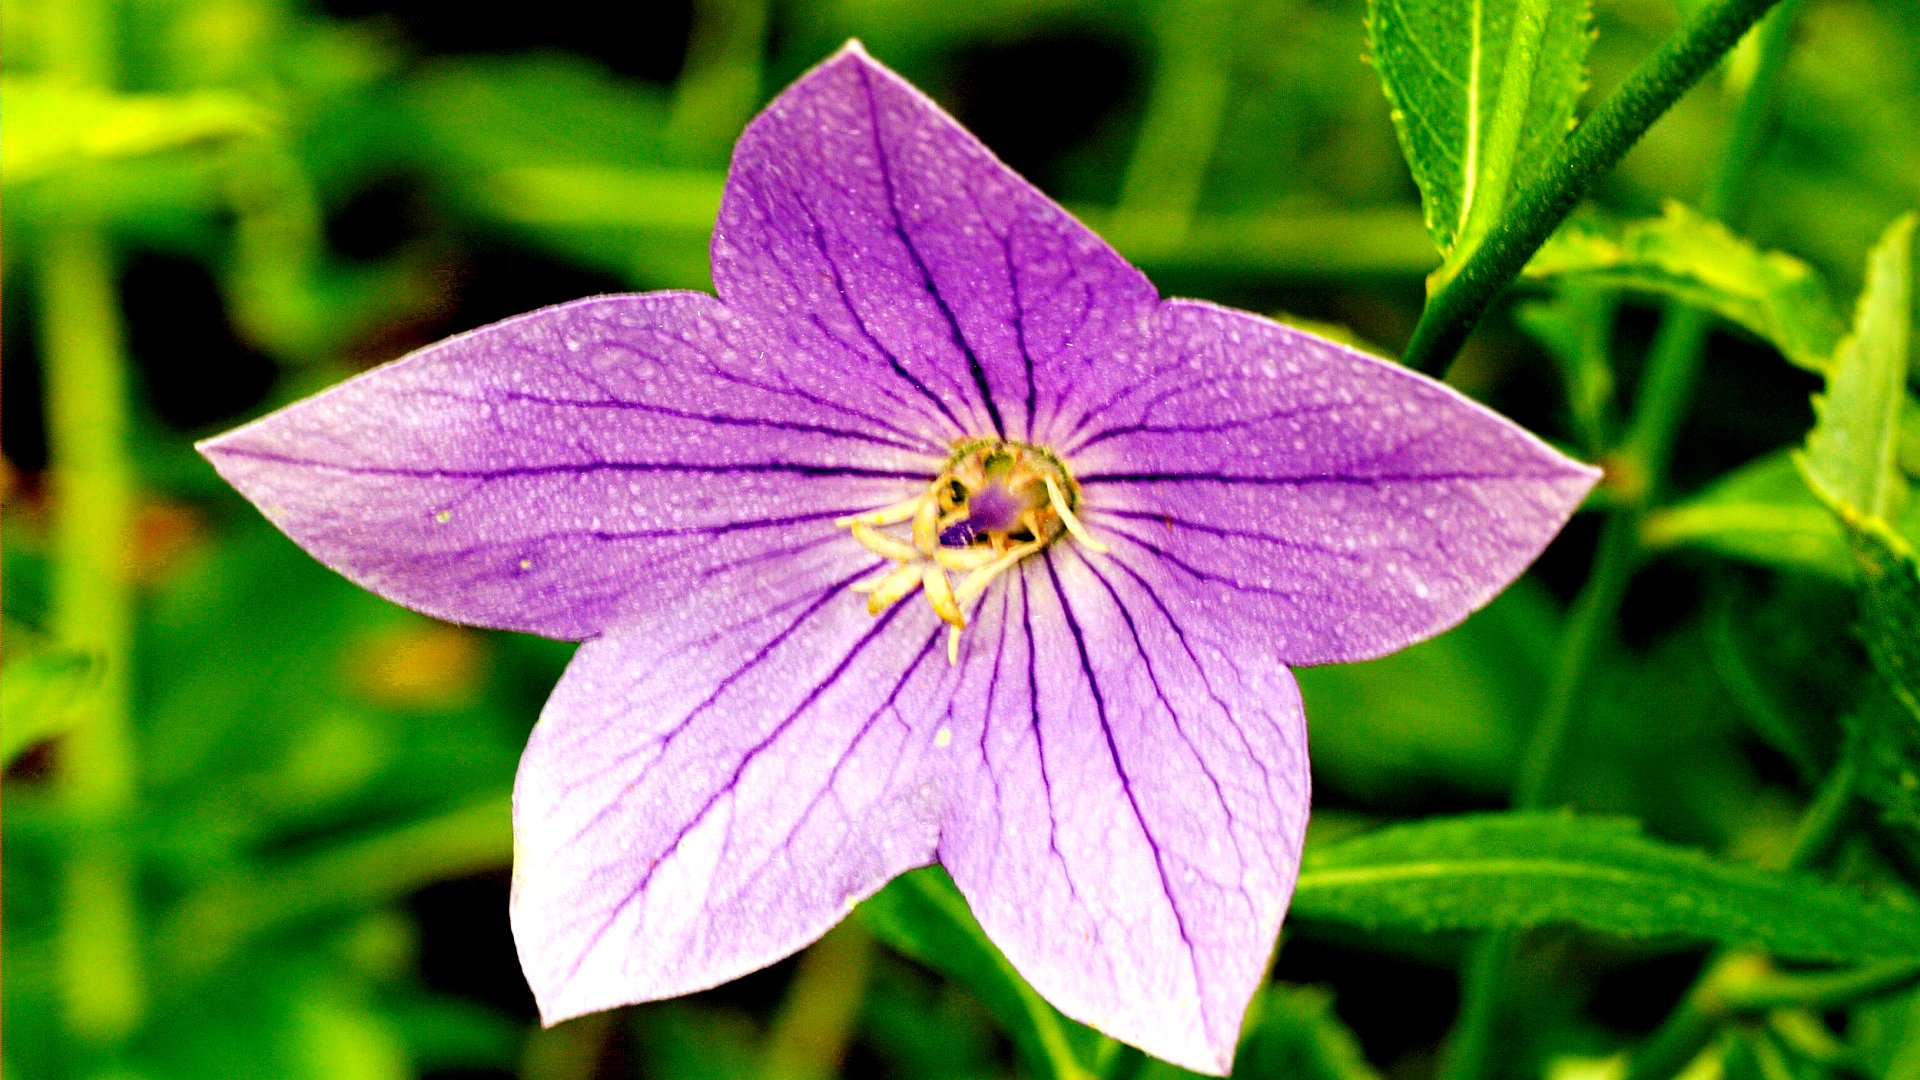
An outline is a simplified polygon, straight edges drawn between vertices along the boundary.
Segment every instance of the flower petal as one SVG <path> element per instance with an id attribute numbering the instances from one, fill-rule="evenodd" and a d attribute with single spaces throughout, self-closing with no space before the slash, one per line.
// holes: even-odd
<path id="1" fill-rule="evenodd" d="M 1054 427 L 1081 414 L 1084 378 L 1102 365 L 1144 363 L 1156 295 L 1148 281 L 1101 240 L 1006 166 L 922 93 L 851 45 L 787 89 L 746 129 L 735 151 L 713 243 L 713 273 L 720 295 L 732 308 L 775 328 L 802 352 L 829 358 L 868 379 L 870 401 L 959 437 L 994 436 L 1041 442 Z"/>
<path id="2" fill-rule="evenodd" d="M 1152 376 L 1122 390 L 1061 446 L 1086 494 L 1082 515 L 1119 559 L 1167 592 L 1170 603 L 1202 609 L 1266 638 L 1280 660 L 1293 665 L 1351 661 L 1382 655 L 1446 629 L 1491 599 L 1542 551 L 1598 479 L 1598 471 L 1565 457 L 1521 428 L 1435 380 L 1257 316 L 1189 300 L 1162 305 L 1161 360 Z"/>
<path id="3" fill-rule="evenodd" d="M 219 471 L 299 544 L 350 579 L 392 600 L 450 620 L 579 640 L 711 584 L 713 574 L 727 566 L 845 537 L 832 518 L 906 497 L 936 471 L 945 448 L 814 394 L 790 379 L 785 358 L 711 297 L 687 292 L 594 298 L 548 308 L 438 343 L 200 446 Z"/>
<path id="4" fill-rule="evenodd" d="M 952 790 L 939 853 L 987 932 L 1034 987 L 1068 1015 L 1184 1067 L 1220 1075 L 1229 1071 L 1245 1008 L 1262 979 L 1295 880 L 1309 804 L 1306 732 L 1297 689 L 1289 671 L 1226 621 L 1211 620 L 1104 557 L 1058 548 L 1028 564 L 985 601 L 967 643 L 966 678 L 953 697 Z"/>
<path id="5" fill-rule="evenodd" d="M 547 1024 L 608 1007 L 702 990 L 776 961 L 812 941 L 895 874 L 931 862 L 944 794 L 916 716 L 958 676 L 944 656 L 944 628 L 925 604 L 899 604 L 875 619 L 846 585 L 874 570 L 872 558 L 850 544 L 749 571 L 762 597 L 753 608 L 696 598 L 635 626 L 583 645 L 546 707 L 522 760 L 514 797 L 516 852 L 512 919 L 522 964 Z"/>

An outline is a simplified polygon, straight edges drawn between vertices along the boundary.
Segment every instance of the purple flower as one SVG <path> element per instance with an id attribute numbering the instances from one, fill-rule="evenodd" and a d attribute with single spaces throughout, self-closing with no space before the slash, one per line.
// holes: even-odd
<path id="1" fill-rule="evenodd" d="M 584 641 L 535 728 L 516 782 L 513 924 L 524 968 L 547 1021 L 715 986 L 801 949 L 897 873 L 939 860 L 1010 961 L 1063 1012 L 1173 1062 L 1210 1073 L 1228 1070 L 1245 1006 L 1262 978 L 1296 875 L 1309 802 L 1306 728 L 1289 667 L 1383 655 L 1455 624 L 1523 570 L 1565 521 L 1597 474 L 1445 386 L 1296 329 L 1207 303 L 1166 299 L 1101 240 L 1010 170 L 919 92 L 851 45 L 784 92 L 738 142 L 711 251 L 719 297 L 675 292 L 590 298 L 528 314 L 445 341 L 203 445 L 217 469 L 299 544 L 358 584 L 446 620 Z"/>

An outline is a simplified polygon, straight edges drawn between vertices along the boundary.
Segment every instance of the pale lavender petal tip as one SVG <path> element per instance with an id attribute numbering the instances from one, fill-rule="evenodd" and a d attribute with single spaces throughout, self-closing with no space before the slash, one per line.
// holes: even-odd
<path id="1" fill-rule="evenodd" d="M 812 941 L 896 873 L 939 859 L 1012 964 L 1066 1014 L 1186 1068 L 1224 1075 L 1294 887 L 1310 800 L 1305 721 L 1289 666 L 1376 657 L 1454 625 L 1524 570 L 1573 513 L 1599 475 L 1442 384 L 1268 319 L 1195 301 L 1162 301 L 1138 269 L 1007 167 L 926 97 L 851 43 L 784 92 L 746 128 L 733 158 L 711 250 L 719 299 L 690 292 L 601 297 L 545 309 L 445 341 L 201 445 L 220 473 L 314 556 L 384 597 L 456 621 L 585 641 L 534 729 L 515 785 L 513 928 L 544 1021 L 704 989 L 780 959 Z"/>

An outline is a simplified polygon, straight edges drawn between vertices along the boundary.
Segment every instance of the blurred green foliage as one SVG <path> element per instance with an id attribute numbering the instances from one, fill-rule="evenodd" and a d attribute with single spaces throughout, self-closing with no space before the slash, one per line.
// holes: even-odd
<path id="1" fill-rule="evenodd" d="M 1060 1017 L 987 944 L 942 873 L 910 873 L 799 960 L 711 993 L 536 1031 L 506 933 L 507 794 L 518 751 L 567 648 L 438 625 L 371 598 L 312 562 L 229 493 L 190 449 L 191 441 L 448 333 L 591 290 L 708 287 L 706 247 L 732 137 L 770 93 L 852 35 L 950 107 L 1011 162 L 1107 233 L 1170 293 L 1210 296 L 1391 345 L 1407 340 L 1430 272 L 1441 281 L 1583 115 L 1697 5 L 1681 0 L 1604 0 L 1581 3 L 1318 0 L 703 0 L 614 11 L 574 3 L 502 17 L 448 4 L 269 0 L 6 0 L 8 71 L 0 83 L 6 369 L 4 567 L 4 1072 L 8 1077 L 915 1076 L 1161 1076 L 1176 1072 Z M 1593 509 L 1634 556 L 1610 575 L 1582 519 L 1531 576 L 1451 633 L 1383 661 L 1301 672 L 1312 728 L 1317 809 L 1298 909 L 1246 1028 L 1239 1075 L 1353 1079 L 1460 1073 L 1453 987 L 1469 930 L 1527 931 L 1495 1009 L 1499 1076 L 1613 1077 L 1693 1064 L 1701 1076 L 1920 1078 L 1920 999 L 1903 973 L 1920 920 L 1920 503 L 1904 493 L 1920 469 L 1910 252 L 1887 226 L 1920 202 L 1920 8 L 1907 0 L 1803 0 L 1771 57 L 1755 35 L 1664 118 L 1548 245 L 1452 370 L 1455 383 L 1610 467 Z M 1542 716 L 1567 718 L 1548 803 L 1611 816 L 1493 815 L 1540 756 Z M 1485 81 L 1476 153 L 1407 125 L 1413 110 L 1463 117 L 1460 71 Z M 1447 34 L 1522 50 L 1476 68 Z M 1674 453 L 1646 453 L 1651 406 L 1668 412 Z M 1724 178 L 1725 145 L 1755 116 L 1748 162 Z M 1674 1013 L 1706 941 L 1729 949 Z M 1699 386 L 1664 379 L 1664 354 L 1698 363 Z M 1553 16 L 1528 46 L 1528 14 Z"/>

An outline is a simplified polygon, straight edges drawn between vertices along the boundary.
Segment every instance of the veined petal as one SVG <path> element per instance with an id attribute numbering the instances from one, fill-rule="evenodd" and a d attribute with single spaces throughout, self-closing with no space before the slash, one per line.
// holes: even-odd
<path id="1" fill-rule="evenodd" d="M 1309 805 L 1306 729 L 1290 671 L 1227 621 L 1212 619 L 1106 558 L 1063 548 L 1029 561 L 983 601 L 967 640 L 963 682 L 953 696 L 952 788 L 939 854 L 988 934 L 1036 989 L 1068 1015 L 1186 1068 L 1218 1074 L 1229 1071 L 1245 1008 L 1262 979 L 1296 876 Z"/>
<path id="2" fill-rule="evenodd" d="M 1003 164 L 928 98 L 853 45 L 817 68 L 780 95 L 747 129 L 736 148 L 713 242 L 713 273 L 721 298 L 812 354 L 827 356 L 868 380 L 872 399 L 903 415 L 945 426 L 954 437 L 996 436 L 1038 442 L 1085 411 L 1084 386 L 1093 371 L 1145 364 L 1156 295 L 1148 281 L 1100 239 Z"/>
<path id="3" fill-rule="evenodd" d="M 201 445 L 218 470 L 286 533 L 326 564 L 389 599 L 445 619 L 572 639 L 585 638 L 681 596 L 708 589 L 725 568 L 844 538 L 833 519 L 900 499 L 923 485 L 946 450 L 922 435 L 820 397 L 789 376 L 798 363 L 789 350 L 775 348 L 711 297 L 689 292 L 592 298 L 537 311 L 431 346 Z"/>
<path id="4" fill-rule="evenodd" d="M 1161 362 L 1154 375 L 1117 393 L 1061 446 L 1085 494 L 1082 515 L 1122 563 L 1163 589 L 1172 604 L 1207 612 L 1269 642 L 1279 660 L 1295 665 L 1360 660 L 1390 652 L 1453 626 L 1518 576 L 1560 530 L 1600 473 L 1566 457 L 1516 425 L 1439 382 L 1261 317 L 1193 301 L 1169 301 L 1161 308 Z"/>
<path id="5" fill-rule="evenodd" d="M 610 1007 L 702 990 L 767 965 L 810 943 L 895 874 L 931 862 L 945 793 L 919 718 L 957 676 L 944 657 L 944 627 L 925 605 L 897 605 L 873 619 L 847 585 L 875 569 L 875 559 L 852 546 L 774 564 L 755 576 L 761 601 L 755 606 L 711 605 L 702 597 L 583 645 L 546 707 L 522 760 L 514 795 L 516 853 L 512 919 L 522 965 L 547 1023 Z"/>

